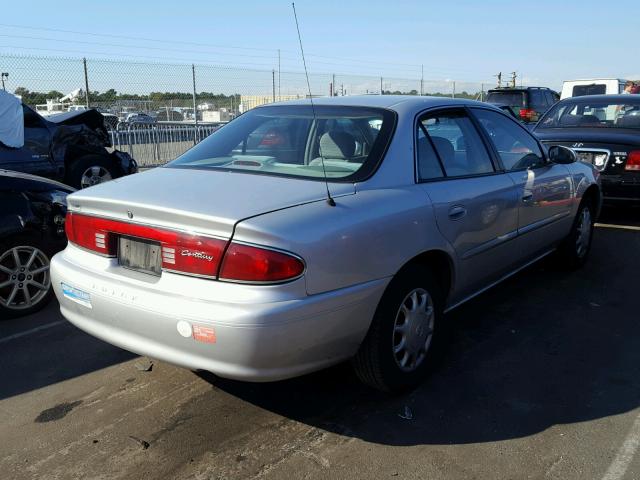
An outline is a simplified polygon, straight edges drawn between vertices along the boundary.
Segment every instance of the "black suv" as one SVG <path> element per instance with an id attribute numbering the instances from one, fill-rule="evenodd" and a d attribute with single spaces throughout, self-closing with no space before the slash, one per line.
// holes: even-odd
<path id="1" fill-rule="evenodd" d="M 522 87 L 518 88 L 506 87 L 489 90 L 485 102 L 500 106 L 509 106 L 515 113 L 518 119 L 525 123 L 535 123 L 553 105 L 559 100 L 559 94 L 551 89 L 544 87 Z"/>

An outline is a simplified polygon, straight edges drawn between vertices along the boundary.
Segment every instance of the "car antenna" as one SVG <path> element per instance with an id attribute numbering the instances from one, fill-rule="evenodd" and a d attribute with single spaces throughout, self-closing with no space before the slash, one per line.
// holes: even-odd
<path id="1" fill-rule="evenodd" d="M 302 41 L 299 26 L 294 2 L 292 2 L 292 6 L 294 15 L 301 52 L 307 83 L 314 122 L 317 126 L 317 118 L 313 101 L 313 96 L 311 90 L 309 78 L 304 53 Z M 324 161 L 324 158 L 321 150 L 320 141 L 318 146 L 321 162 L 327 197 L 327 204 L 333 207 L 337 205 L 330 193 Z"/>

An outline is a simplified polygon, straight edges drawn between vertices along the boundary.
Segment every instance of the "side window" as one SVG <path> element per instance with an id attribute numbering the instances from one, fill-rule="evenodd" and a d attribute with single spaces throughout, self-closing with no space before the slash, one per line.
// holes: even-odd
<path id="1" fill-rule="evenodd" d="M 537 89 L 534 89 L 529 91 L 530 97 L 530 108 L 537 111 L 542 111 L 546 110 L 546 103 L 545 99 L 541 90 Z"/>
<path id="2" fill-rule="evenodd" d="M 464 112 L 444 112 L 442 113 L 425 117 L 419 121 L 417 142 L 418 148 L 418 171 L 420 179 L 437 178 L 443 176 L 452 177 L 485 174 L 495 172 L 489 155 L 481 139 L 472 122 Z"/>
<path id="3" fill-rule="evenodd" d="M 540 167 L 545 164 L 544 157 L 540 147 L 534 138 L 514 121 L 499 113 L 488 110 L 480 109 L 474 109 L 474 113 L 496 148 L 503 164 L 507 170 L 515 170 Z"/>
<path id="4" fill-rule="evenodd" d="M 547 104 L 549 108 L 551 106 L 555 103 L 555 99 L 551 91 L 545 91 L 545 95 L 547 100 Z"/>

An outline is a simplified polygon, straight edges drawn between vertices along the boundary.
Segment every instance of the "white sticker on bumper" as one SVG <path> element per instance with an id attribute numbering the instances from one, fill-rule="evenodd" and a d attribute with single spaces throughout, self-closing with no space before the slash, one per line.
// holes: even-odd
<path id="1" fill-rule="evenodd" d="M 72 301 L 91 309 L 92 308 L 91 299 L 91 295 L 88 293 L 76 288 L 62 282 L 61 283 L 62 291 L 64 296 Z"/>

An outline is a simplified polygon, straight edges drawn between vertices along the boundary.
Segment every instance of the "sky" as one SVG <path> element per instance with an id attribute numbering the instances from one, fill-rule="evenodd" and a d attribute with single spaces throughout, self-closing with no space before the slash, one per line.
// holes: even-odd
<path id="1" fill-rule="evenodd" d="M 420 79 L 423 67 L 425 81 L 495 82 L 494 75 L 501 71 L 506 78 L 515 70 L 523 84 L 559 87 L 564 79 L 600 77 L 639 78 L 637 19 L 640 13 L 640 2 L 620 0 L 611 4 L 600 1 L 455 1 L 297 0 L 296 6 L 308 67 L 312 75 L 334 73 Z M 121 59 L 129 61 L 210 64 L 267 70 L 278 69 L 278 49 L 281 71 L 302 72 L 302 65 L 291 3 L 287 1 L 236 0 L 232 1 L 133 1 L 83 2 L 60 0 L 30 0 L 27 8 L 23 2 L 4 1 L 0 23 L 0 68 L 3 54 Z"/>

